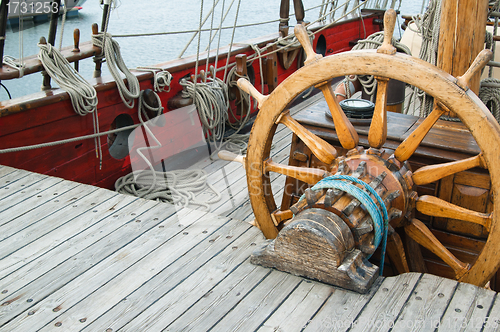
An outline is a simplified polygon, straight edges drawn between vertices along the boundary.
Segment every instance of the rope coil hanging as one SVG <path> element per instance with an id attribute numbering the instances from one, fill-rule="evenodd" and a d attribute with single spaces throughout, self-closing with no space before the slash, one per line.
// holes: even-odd
<path id="1" fill-rule="evenodd" d="M 119 43 L 112 39 L 112 34 L 101 32 L 96 35 L 92 35 L 92 39 L 93 45 L 99 47 L 103 50 L 103 54 L 111 74 L 115 80 L 121 98 L 126 106 L 131 109 L 134 108 L 134 100 L 138 98 L 140 93 L 140 86 L 137 77 L 130 72 L 125 63 L 121 55 Z M 121 77 L 120 72 L 124 74 L 127 81 L 127 86 Z"/>

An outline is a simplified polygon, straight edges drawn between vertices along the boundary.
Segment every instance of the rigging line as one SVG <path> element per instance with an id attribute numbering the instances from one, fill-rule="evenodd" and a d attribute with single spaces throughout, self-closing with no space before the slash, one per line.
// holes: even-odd
<path id="1" fill-rule="evenodd" d="M 148 33 L 126 34 L 113 35 L 114 38 L 119 38 L 140 37 L 154 36 L 163 35 L 169 35 L 180 34 L 195 33 L 199 31 L 199 30 L 184 30 L 180 31 L 156 32 Z M 242 24 L 237 26 L 236 28 L 242 28 L 246 27 L 263 25 L 280 22 L 276 19 L 274 20 L 264 21 L 262 22 Z M 222 27 L 221 25 L 216 29 L 225 30 L 233 29 L 233 26 L 228 26 Z M 201 32 L 209 32 L 210 30 L 209 28 L 202 29 L 201 28 Z"/>
<path id="2" fill-rule="evenodd" d="M 50 142 L 18 147 L 4 149 L 0 149 L 0 154 L 24 151 L 53 146 L 80 141 L 82 140 L 93 139 L 98 136 L 105 136 L 111 134 L 117 133 L 123 131 L 132 130 L 136 128 L 142 124 L 134 124 L 134 125 L 123 127 L 108 131 L 87 135 L 72 138 Z"/>
<path id="3" fill-rule="evenodd" d="M 194 87 L 193 85 L 194 93 L 192 94 L 196 95 L 197 81 L 198 70 L 199 62 L 199 54 L 201 39 L 201 33 L 198 33 L 198 43 L 196 55 L 195 71 L 194 76 Z M 202 24 L 203 16 L 203 8 L 204 0 L 201 0 L 200 18 L 199 29 L 200 31 L 202 27 L 204 23 L 204 21 Z"/>
<path id="4" fill-rule="evenodd" d="M 233 30 L 230 44 L 228 54 L 227 56 L 225 69 L 223 79 L 222 81 L 225 82 L 228 68 L 229 60 L 231 56 L 232 46 L 233 46 L 234 38 L 236 27 L 237 22 L 240 8 L 241 0 L 238 0 L 238 4 L 235 16 L 235 18 Z"/>
<path id="5" fill-rule="evenodd" d="M 211 20 L 210 31 L 209 39 L 209 43 L 207 47 L 208 48 L 206 64 L 206 70 L 205 68 L 206 75 L 204 79 L 205 84 L 208 76 L 209 68 L 210 51 L 212 39 L 213 28 L 215 7 L 216 5 L 216 0 L 213 0 L 213 7 Z"/>
<path id="6" fill-rule="evenodd" d="M 64 29 L 66 21 L 67 7 L 67 0 L 64 0 L 64 9 L 61 26 L 60 35 L 59 46 L 59 50 L 63 49 L 62 48 L 63 37 L 64 33 Z"/>
<path id="7" fill-rule="evenodd" d="M 226 19 L 229 12 L 232 8 L 233 5 L 235 1 L 236 0 L 232 0 L 230 4 L 228 9 L 227 9 L 225 13 L 223 8 L 221 15 L 224 13 L 223 16 L 221 16 L 221 20 L 219 27 L 220 28 Z M 228 29 L 234 29 L 234 25 L 233 27 L 228 27 Z M 220 39 L 220 29 L 218 29 L 219 31 L 219 41 Z M 212 37 L 215 38 L 215 35 Z"/>
<path id="8" fill-rule="evenodd" d="M 223 0 L 221 12 L 221 22 L 218 29 L 218 35 L 219 33 L 217 48 L 216 52 L 216 56 L 214 66 L 215 66 L 214 75 L 215 77 L 218 70 L 218 62 L 220 46 L 221 38 L 221 27 L 223 23 L 223 16 L 225 5 L 226 0 Z"/>
<path id="9" fill-rule="evenodd" d="M 202 12 L 203 14 L 203 8 L 202 6 L 200 13 L 200 25 L 198 30 L 194 33 L 193 34 L 191 38 L 187 43 L 184 48 L 179 55 L 178 58 L 181 58 L 196 36 L 198 33 L 198 36 L 201 35 L 201 29 L 210 16 L 210 15 L 213 11 L 215 7 L 213 7 L 203 20 Z M 203 0 L 201 1 L 201 5 L 203 6 Z M 217 0 L 217 4 L 219 1 L 221 0 Z"/>

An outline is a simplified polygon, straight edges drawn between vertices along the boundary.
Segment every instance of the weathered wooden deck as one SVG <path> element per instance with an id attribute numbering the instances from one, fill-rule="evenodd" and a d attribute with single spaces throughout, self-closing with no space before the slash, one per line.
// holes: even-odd
<path id="1" fill-rule="evenodd" d="M 246 181 L 241 164 L 205 160 L 198 164 L 210 174 L 209 180 L 223 195 L 223 199 L 213 206 L 210 213 L 131 197 L 103 189 L 7 167 L 0 166 L 0 331 L 188 331 L 419 331 L 429 331 L 439 327 L 439 331 L 493 331 L 500 328 L 500 303 L 495 292 L 431 275 L 413 273 L 377 280 L 368 294 L 362 295 L 277 271 L 249 264 L 249 254 L 265 241 L 261 233 L 247 222 L 253 218 L 246 188 Z M 272 159 L 285 163 L 289 153 L 290 132 L 282 129 L 276 135 Z M 273 189 L 279 195 L 285 178 L 273 177 Z"/>

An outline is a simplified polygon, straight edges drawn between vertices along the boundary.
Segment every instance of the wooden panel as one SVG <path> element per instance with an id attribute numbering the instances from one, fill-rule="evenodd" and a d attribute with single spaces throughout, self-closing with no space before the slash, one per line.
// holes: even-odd
<path id="1" fill-rule="evenodd" d="M 488 212 L 492 210 L 491 192 L 490 190 L 491 184 L 489 176 L 486 174 L 475 173 L 469 171 L 457 173 L 453 176 L 447 177 L 441 180 L 441 185 L 439 190 L 438 197 L 449 202 L 474 211 L 483 212 Z M 488 233 L 483 226 L 466 222 L 460 220 L 434 217 L 433 227 L 439 229 L 457 233 L 470 235 L 482 238 L 486 238 Z"/>

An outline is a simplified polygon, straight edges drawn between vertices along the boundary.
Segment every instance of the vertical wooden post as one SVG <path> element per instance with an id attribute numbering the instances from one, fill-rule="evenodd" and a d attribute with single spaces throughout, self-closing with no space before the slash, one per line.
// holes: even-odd
<path id="1" fill-rule="evenodd" d="M 288 34 L 289 11 L 289 8 L 290 0 L 281 0 L 280 9 L 280 17 L 279 32 L 281 37 L 286 37 Z"/>
<path id="2" fill-rule="evenodd" d="M 0 8 L 0 58 L 3 61 L 4 50 L 6 31 L 8 12 L 8 6 L 9 2 L 8 0 L 6 1 L 1 1 Z"/>
<path id="3" fill-rule="evenodd" d="M 77 27 L 75 30 L 74 28 L 73 38 L 74 36 L 74 48 L 72 51 L 72 52 L 79 53 L 80 51 L 79 47 L 80 37 L 80 31 Z M 74 67 L 76 71 L 79 71 L 79 62 L 78 60 L 74 62 Z"/>
<path id="4" fill-rule="evenodd" d="M 484 47 L 488 4 L 488 0 L 443 0 L 442 5 L 437 66 L 456 77 L 463 75 L 472 63 L 475 58 Z M 480 73 L 470 80 L 469 88 L 478 95 L 480 82 Z"/>

